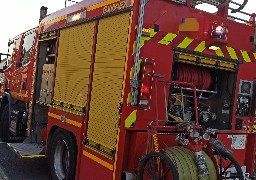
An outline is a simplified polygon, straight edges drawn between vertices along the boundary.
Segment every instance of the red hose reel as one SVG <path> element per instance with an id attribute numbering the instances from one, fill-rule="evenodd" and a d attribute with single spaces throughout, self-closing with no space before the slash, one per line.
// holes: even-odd
<path id="1" fill-rule="evenodd" d="M 212 80 L 210 72 L 206 69 L 203 68 L 190 65 L 180 64 L 178 67 L 177 76 L 177 80 L 181 82 L 193 83 L 196 87 L 198 89 L 207 90 L 210 86 L 212 82 Z"/>

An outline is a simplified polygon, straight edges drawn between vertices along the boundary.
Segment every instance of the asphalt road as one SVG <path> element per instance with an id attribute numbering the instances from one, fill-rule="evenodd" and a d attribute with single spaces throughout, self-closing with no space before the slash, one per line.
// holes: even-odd
<path id="1" fill-rule="evenodd" d="M 0 179 L 7 179 L 3 176 L 7 176 L 8 180 L 50 180 L 47 160 L 43 158 L 29 159 L 22 159 L 17 155 L 5 144 L 0 142 Z"/>

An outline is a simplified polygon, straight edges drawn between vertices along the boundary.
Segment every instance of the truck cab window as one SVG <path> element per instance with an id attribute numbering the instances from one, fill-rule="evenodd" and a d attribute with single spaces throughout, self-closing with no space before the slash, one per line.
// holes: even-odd
<path id="1" fill-rule="evenodd" d="M 14 40 L 9 42 L 8 53 L 10 56 L 7 57 L 7 62 L 6 60 L 5 66 L 8 67 L 12 64 L 12 58 L 19 49 L 20 44 L 21 40 L 21 36 L 17 36 Z"/>
<path id="2" fill-rule="evenodd" d="M 8 54 L 11 55 L 7 57 L 6 65 L 8 68 L 11 64 L 12 55 L 14 51 L 15 45 L 13 41 L 11 45 L 10 43 L 8 50 Z"/>
<path id="3" fill-rule="evenodd" d="M 23 65 L 29 62 L 30 56 L 30 52 L 31 52 L 34 40 L 35 32 L 34 32 L 27 34 L 24 39 L 21 55 L 21 62 Z"/>

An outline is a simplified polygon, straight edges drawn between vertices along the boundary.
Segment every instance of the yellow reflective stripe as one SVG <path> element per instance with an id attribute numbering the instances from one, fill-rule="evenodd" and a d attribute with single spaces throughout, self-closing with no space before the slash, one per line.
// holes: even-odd
<path id="1" fill-rule="evenodd" d="M 256 53 L 253 53 L 255 60 L 256 58 Z"/>
<path id="2" fill-rule="evenodd" d="M 221 49 L 216 50 L 215 52 L 217 56 L 224 57 L 224 55 Z"/>
<path id="3" fill-rule="evenodd" d="M 176 47 L 182 48 L 186 48 L 192 43 L 194 39 L 192 39 L 188 37 L 187 37 Z"/>
<path id="4" fill-rule="evenodd" d="M 251 62 L 251 60 L 247 52 L 247 51 L 240 50 L 245 61 L 246 62 Z"/>
<path id="5" fill-rule="evenodd" d="M 168 33 L 163 39 L 158 42 L 159 43 L 164 45 L 168 45 L 174 40 L 177 35 L 172 33 Z"/>
<path id="6" fill-rule="evenodd" d="M 76 121 L 66 118 L 66 121 L 65 122 L 69 124 L 73 125 L 80 128 L 82 127 L 82 124 Z M 61 120 L 61 116 L 50 112 L 49 111 L 48 116 L 49 116 L 56 119 Z"/>
<path id="7" fill-rule="evenodd" d="M 22 97 L 28 97 L 28 94 L 24 94 L 15 92 L 11 92 L 11 94 Z"/>
<path id="8" fill-rule="evenodd" d="M 100 3 L 87 7 L 87 11 L 92 11 L 92 10 L 108 5 L 119 1 L 121 0 L 106 0 L 108 1 L 104 1 Z"/>
<path id="9" fill-rule="evenodd" d="M 145 43 L 145 41 L 148 41 L 154 37 L 154 36 L 158 33 L 153 30 L 155 29 L 150 29 L 150 36 L 148 37 L 142 36 L 141 38 L 140 47 L 143 47 Z"/>
<path id="10" fill-rule="evenodd" d="M 29 156 L 20 156 L 23 158 L 42 158 L 46 156 L 44 155 L 33 155 Z"/>
<path id="11" fill-rule="evenodd" d="M 56 119 L 59 119 L 60 121 L 61 117 L 61 116 L 50 112 L 49 111 L 48 116 L 52 117 Z"/>
<path id="12" fill-rule="evenodd" d="M 206 47 L 205 46 L 205 41 L 202 41 L 195 49 L 195 51 L 199 52 L 203 52 L 204 51 Z"/>
<path id="13" fill-rule="evenodd" d="M 130 128 L 136 120 L 136 116 L 137 110 L 135 110 L 126 118 L 125 122 L 125 126 L 126 128 Z"/>
<path id="14" fill-rule="evenodd" d="M 82 127 L 82 124 L 76 121 L 70 119 L 66 119 L 66 122 L 72 125 L 76 126 L 80 128 Z"/>
<path id="15" fill-rule="evenodd" d="M 85 151 L 83 151 L 83 155 L 98 163 L 103 166 L 112 171 L 113 171 L 113 165 L 105 161 L 90 153 Z"/>
<path id="16" fill-rule="evenodd" d="M 147 41 L 148 41 L 152 38 L 150 37 L 143 37 L 145 36 L 141 37 L 140 48 L 144 46 L 146 40 Z"/>
<path id="17" fill-rule="evenodd" d="M 238 60 L 238 58 L 235 51 L 232 47 L 227 47 L 227 49 L 231 58 L 234 59 Z"/>

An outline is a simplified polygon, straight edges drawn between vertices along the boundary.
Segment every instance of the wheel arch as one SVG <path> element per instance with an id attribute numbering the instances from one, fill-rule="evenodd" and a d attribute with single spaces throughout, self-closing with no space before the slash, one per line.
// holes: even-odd
<path id="1" fill-rule="evenodd" d="M 77 142 L 78 142 L 76 137 L 74 133 L 65 129 L 62 128 L 56 125 L 54 125 L 54 127 L 53 125 L 49 131 L 47 138 L 47 145 L 46 154 L 48 158 L 49 156 L 49 152 L 48 150 L 51 142 L 53 138 L 54 133 L 57 131 L 61 131 L 65 133 L 69 133 L 74 141 L 75 141 L 76 147 L 78 150 L 78 146 Z"/>
<path id="2" fill-rule="evenodd" d="M 48 135 L 47 142 L 46 156 L 48 157 L 48 161 L 52 178 L 53 179 L 55 180 L 59 173 L 55 173 L 61 171 L 56 171 L 55 164 L 56 157 L 55 156 L 56 151 L 60 152 L 60 148 L 57 148 L 59 144 L 63 139 L 63 138 L 67 140 L 68 141 L 64 141 L 69 150 L 70 153 L 68 163 L 70 166 L 69 170 L 65 173 L 65 178 L 63 179 L 75 179 L 77 169 L 77 165 L 78 161 L 77 162 L 78 154 L 78 142 L 75 135 L 71 132 L 58 126 L 55 125 L 50 128 Z M 62 139 L 61 141 L 59 140 Z"/>

